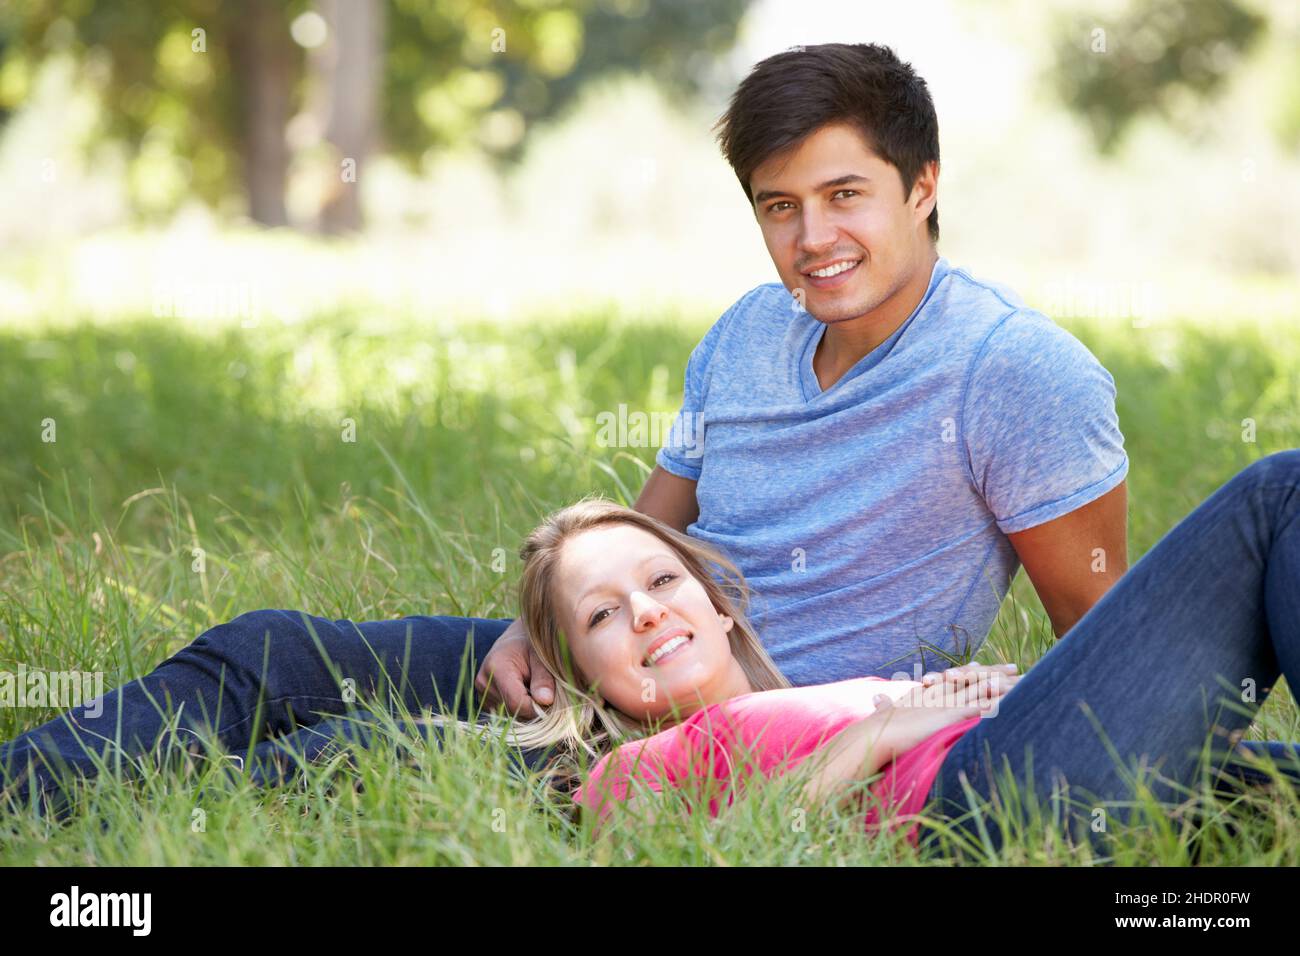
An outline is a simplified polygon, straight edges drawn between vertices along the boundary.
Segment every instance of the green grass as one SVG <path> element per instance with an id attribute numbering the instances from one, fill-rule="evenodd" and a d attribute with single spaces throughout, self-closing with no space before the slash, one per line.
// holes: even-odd
<path id="1" fill-rule="evenodd" d="M 618 406 L 674 412 L 686 357 L 708 322 L 582 314 L 562 321 L 455 327 L 410 321 L 374 327 L 365 315 L 341 314 L 297 324 L 184 332 L 158 318 L 0 333 L 0 669 L 102 670 L 109 687 L 143 674 L 211 626 L 257 607 L 298 608 L 329 617 L 367 620 L 423 613 L 513 617 L 518 542 L 541 514 L 596 489 L 630 504 L 651 466 L 653 449 L 597 448 L 594 415 Z M 80 811 L 64 824 L 20 816 L 0 817 L 2 860 L 20 864 L 268 864 L 911 863 L 920 862 L 899 836 L 865 837 L 852 813 L 797 804 L 794 777 L 752 789 L 718 821 L 668 808 L 653 826 L 621 814 L 599 841 L 529 779 L 510 774 L 502 746 L 459 737 L 436 755 L 414 740 L 415 760 L 400 758 L 393 734 L 341 764 L 311 766 L 297 783 L 264 790 L 224 778 L 220 759 L 123 778 L 103 774 L 80 790 Z M 1121 424 L 1129 453 L 1132 561 L 1240 467 L 1270 452 L 1300 445 L 1300 333 L 1280 323 L 1256 329 L 1185 324 L 1145 329 L 1068 324 L 1116 376 Z M 1295 865 L 1300 859 L 1296 793 L 1283 787 L 1236 801 L 1203 799 L 1199 822 L 1150 807 L 1149 819 L 1114 836 L 1114 862 Z M 1021 574 L 979 658 L 1032 665 L 1053 642 L 1047 617 Z M 1063 837 L 1047 808 L 994 861 L 1060 864 L 1093 861 L 1089 849 Z M 1300 739 L 1300 712 L 1285 685 L 1277 687 L 1249 734 L 1253 738 Z M 0 708 L 0 739 L 8 739 L 56 715 L 52 708 Z M 947 848 L 955 859 L 982 859 L 974 846 Z M 1256 421 L 1257 442 L 1240 440 L 1245 418 Z M 45 419 L 54 419 L 57 441 L 40 440 Z M 355 443 L 342 440 L 346 418 L 355 424 Z"/>

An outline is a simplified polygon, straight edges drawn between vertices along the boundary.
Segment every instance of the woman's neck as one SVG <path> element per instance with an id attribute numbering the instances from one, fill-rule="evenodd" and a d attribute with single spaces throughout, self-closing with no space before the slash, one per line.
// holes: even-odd
<path id="1" fill-rule="evenodd" d="M 711 706 L 755 691 L 746 673 L 737 660 L 733 657 L 727 670 L 718 680 L 698 689 L 695 697 L 688 702 L 684 701 L 679 704 L 675 717 L 671 714 L 661 719 L 661 727 L 666 728 L 680 723 L 699 711 Z"/>

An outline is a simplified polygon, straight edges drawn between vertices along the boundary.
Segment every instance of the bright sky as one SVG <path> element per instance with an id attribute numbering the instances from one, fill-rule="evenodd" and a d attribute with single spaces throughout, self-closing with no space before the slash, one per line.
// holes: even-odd
<path id="1" fill-rule="evenodd" d="M 941 136 L 965 136 L 982 128 L 986 134 L 1005 124 L 1023 108 L 1026 82 L 1033 68 L 1022 44 L 1006 30 L 1006 17 L 981 18 L 975 6 L 954 4 L 948 0 L 917 0 L 905 4 L 886 0 L 759 0 L 746 18 L 731 66 L 741 76 L 753 63 L 796 44 L 877 42 L 889 46 L 905 61 L 912 64 L 929 85 L 940 118 Z"/>

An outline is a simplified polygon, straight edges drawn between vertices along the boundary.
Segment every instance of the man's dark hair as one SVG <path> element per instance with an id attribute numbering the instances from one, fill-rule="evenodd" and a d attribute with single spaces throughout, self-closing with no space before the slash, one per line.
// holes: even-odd
<path id="1" fill-rule="evenodd" d="M 829 43 L 793 48 L 759 61 L 735 91 L 726 112 L 715 125 L 724 155 L 737 176 L 752 207 L 750 179 L 755 169 L 770 157 L 796 145 L 827 123 L 847 122 L 858 130 L 878 157 L 897 167 L 906 198 L 928 161 L 939 161 L 938 121 L 926 82 L 887 47 L 874 44 Z M 937 202 L 927 221 L 930 239 L 937 242 L 939 235 Z"/>

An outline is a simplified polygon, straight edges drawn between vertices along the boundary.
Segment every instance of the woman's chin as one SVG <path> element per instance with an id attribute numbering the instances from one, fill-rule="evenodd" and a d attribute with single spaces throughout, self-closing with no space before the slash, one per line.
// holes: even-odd
<path id="1" fill-rule="evenodd" d="M 715 701 L 708 700 L 703 688 L 708 684 L 710 675 L 701 671 L 694 674 L 675 675 L 671 683 L 660 680 L 655 687 L 655 700 L 643 705 L 659 715 L 669 717 L 675 711 L 685 717 Z"/>

